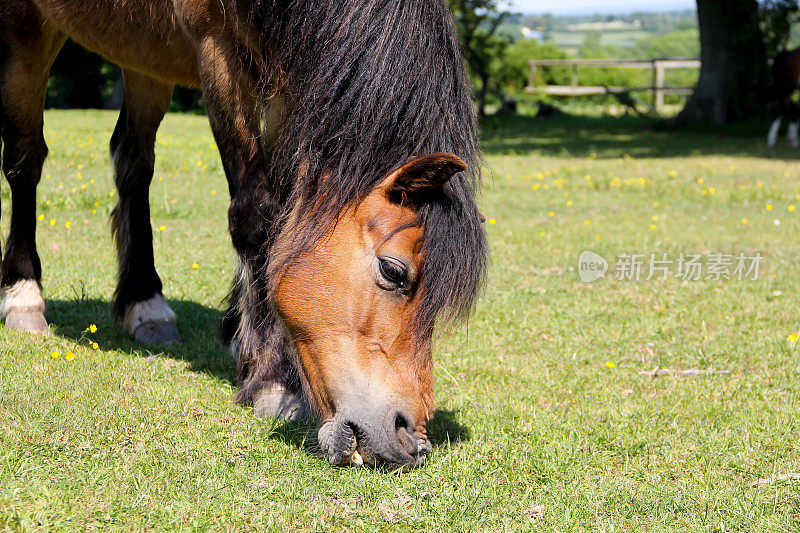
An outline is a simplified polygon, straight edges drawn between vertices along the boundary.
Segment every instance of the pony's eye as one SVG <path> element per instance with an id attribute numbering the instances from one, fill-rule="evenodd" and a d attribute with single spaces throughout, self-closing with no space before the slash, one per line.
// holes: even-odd
<path id="1" fill-rule="evenodd" d="M 396 288 L 403 289 L 407 287 L 408 281 L 408 275 L 407 268 L 401 263 L 395 260 L 383 258 L 379 258 L 379 271 L 383 279 L 391 285 L 391 288 Z"/>

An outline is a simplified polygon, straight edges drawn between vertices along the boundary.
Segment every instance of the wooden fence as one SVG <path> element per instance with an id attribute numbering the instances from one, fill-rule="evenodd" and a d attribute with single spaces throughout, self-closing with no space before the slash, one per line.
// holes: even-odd
<path id="1" fill-rule="evenodd" d="M 688 68 L 700 68 L 701 62 L 697 59 L 663 59 L 641 60 L 589 59 L 559 59 L 557 60 L 529 60 L 530 70 L 529 82 L 526 91 L 530 93 L 542 93 L 558 96 L 571 96 L 569 97 L 610 94 L 619 97 L 635 91 L 649 91 L 653 93 L 654 110 L 659 114 L 664 106 L 664 94 L 690 94 L 693 88 L 687 87 L 666 86 L 665 81 L 667 69 Z M 652 85 L 645 87 L 592 86 L 585 86 L 579 85 L 579 67 L 645 69 L 652 70 Z M 552 85 L 536 86 L 537 68 L 551 66 L 572 67 L 571 85 Z"/>

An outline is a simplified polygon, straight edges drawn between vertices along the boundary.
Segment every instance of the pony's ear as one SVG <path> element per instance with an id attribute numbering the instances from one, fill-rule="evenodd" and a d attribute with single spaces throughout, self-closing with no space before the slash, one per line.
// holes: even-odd
<path id="1" fill-rule="evenodd" d="M 442 152 L 433 154 L 416 159 L 406 164 L 399 169 L 390 177 L 390 181 L 386 187 L 387 195 L 390 200 L 400 203 L 411 202 L 417 204 L 424 203 L 426 199 L 443 187 L 456 173 L 466 170 L 467 166 L 460 158 L 452 154 Z"/>

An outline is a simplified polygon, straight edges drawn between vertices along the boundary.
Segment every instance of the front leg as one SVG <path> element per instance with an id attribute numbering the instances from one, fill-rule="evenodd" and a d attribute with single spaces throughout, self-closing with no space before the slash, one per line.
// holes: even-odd
<path id="1" fill-rule="evenodd" d="M 65 39 L 64 35 L 42 19 L 38 11 L 23 2 L 11 8 L 11 15 L 4 14 L 0 39 L 0 139 L 2 170 L 10 186 L 12 203 L 9 233 L 0 271 L 0 286 L 2 294 L 0 313 L 7 329 L 40 332 L 48 331 L 48 325 L 44 316 L 45 304 L 40 291 L 41 264 L 36 245 L 36 190 L 47 153 L 43 132 L 43 111 L 49 68 Z"/>
<path id="2" fill-rule="evenodd" d="M 266 271 L 270 247 L 276 235 L 276 223 L 282 209 L 282 195 L 277 184 L 268 182 L 267 156 L 261 142 L 260 105 L 256 85 L 236 49 L 221 30 L 198 39 L 200 51 L 200 72 L 204 97 L 212 130 L 219 148 L 230 191 L 229 228 L 234 247 L 239 257 L 239 269 L 230 298 L 230 307 L 222 319 L 222 332 L 236 360 L 239 385 L 237 401 L 254 406 L 257 415 L 289 419 L 303 418 L 309 412 L 291 352 L 291 342 L 283 325 L 275 315 L 270 299 Z"/>

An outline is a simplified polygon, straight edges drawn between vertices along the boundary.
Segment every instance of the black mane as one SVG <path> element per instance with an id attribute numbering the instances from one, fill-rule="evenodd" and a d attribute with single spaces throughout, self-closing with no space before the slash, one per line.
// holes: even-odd
<path id="1" fill-rule="evenodd" d="M 297 255 L 346 209 L 365 197 L 381 180 L 411 157 L 449 151 L 467 162 L 469 170 L 453 178 L 437 201 L 424 205 L 419 216 L 424 228 L 424 261 L 421 289 L 425 297 L 418 319 L 419 333 L 429 336 L 440 313 L 447 319 L 462 317 L 470 311 L 485 274 L 487 250 L 485 236 L 474 198 L 480 179 L 481 162 L 477 144 L 477 122 L 469 84 L 449 10 L 442 0 L 257 0 L 253 17 L 263 32 L 270 71 L 263 73 L 263 96 L 265 103 L 277 90 L 286 97 L 277 146 L 270 159 L 269 181 L 282 184 L 286 206 L 299 207 L 299 218 L 312 223 L 294 239 Z"/>

